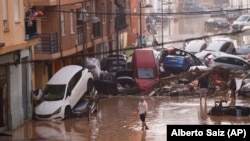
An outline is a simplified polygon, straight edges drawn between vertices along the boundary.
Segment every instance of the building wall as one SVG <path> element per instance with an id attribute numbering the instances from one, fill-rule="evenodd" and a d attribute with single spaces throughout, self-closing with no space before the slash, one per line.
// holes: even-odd
<path id="1" fill-rule="evenodd" d="M 3 26 L 3 22 L 0 23 L 0 42 L 4 42 L 5 46 L 0 49 L 0 65 L 5 67 L 7 71 L 6 82 L 0 82 L 2 83 L 6 83 L 7 93 L 8 108 L 7 119 L 7 124 L 3 125 L 8 129 L 14 129 L 21 125 L 26 119 L 30 119 L 32 116 L 32 103 L 31 99 L 32 81 L 32 72 L 31 53 L 30 49 L 39 42 L 37 39 L 27 41 L 25 40 L 24 17 L 24 1 L 22 0 L 19 1 L 19 15 L 20 17 L 18 21 L 15 21 L 14 16 L 14 12 L 18 9 L 14 9 L 14 4 L 12 0 L 7 0 L 8 6 L 7 5 L 8 17 L 8 28 L 4 30 Z M 3 21 L 3 15 L 0 11 L 0 21 Z M 2 0 L 0 0 L 0 8 L 2 11 Z M 1 117 L 3 113 L 1 113 L 0 115 Z"/>

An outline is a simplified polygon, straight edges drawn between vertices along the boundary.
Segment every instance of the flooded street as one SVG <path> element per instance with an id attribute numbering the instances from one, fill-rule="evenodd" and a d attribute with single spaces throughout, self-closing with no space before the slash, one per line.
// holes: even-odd
<path id="1" fill-rule="evenodd" d="M 250 124 L 250 117 L 224 116 L 211 116 L 206 114 L 213 105 L 214 107 L 214 98 L 208 98 L 206 104 L 203 100 L 201 103 L 199 97 L 195 96 L 180 96 L 176 97 L 164 96 L 146 97 L 149 106 L 149 110 L 146 120 L 150 130 L 141 131 L 141 123 L 136 111 L 138 102 L 140 97 L 138 96 L 109 96 L 111 97 L 104 98 L 100 100 L 100 109 L 98 113 L 95 113 L 89 122 L 87 116 L 80 117 L 76 117 L 61 121 L 38 121 L 36 120 L 28 121 L 22 126 L 12 132 L 8 132 L 9 136 L 0 136 L 0 141 L 25 141 L 29 140 L 46 141 L 121 141 L 166 141 L 167 124 L 197 124 L 195 125 L 207 124 L 211 125 L 218 124 L 225 125 L 246 124 Z M 246 106 L 250 106 L 250 99 L 238 97 L 236 101 L 236 105 Z M 229 102 L 223 105 L 228 105 L 230 101 Z"/>

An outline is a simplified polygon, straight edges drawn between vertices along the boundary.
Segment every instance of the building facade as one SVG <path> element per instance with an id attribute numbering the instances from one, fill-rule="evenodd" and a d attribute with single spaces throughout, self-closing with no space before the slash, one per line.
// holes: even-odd
<path id="1" fill-rule="evenodd" d="M 128 11 L 130 0 L 39 0 L 0 0 L 0 6 L 2 10 L 0 13 L 0 35 L 0 132 L 8 129 L 12 130 L 18 127 L 25 121 L 33 118 L 34 110 L 32 95 L 33 89 L 43 89 L 49 78 L 63 66 L 73 64 L 84 66 L 84 58 L 90 56 L 100 59 L 110 54 L 121 53 L 122 49 L 127 46 L 127 30 L 129 22 L 126 12 Z"/>
<path id="2" fill-rule="evenodd" d="M 38 39 L 32 38 L 34 39 L 26 40 L 25 35 L 25 29 L 23 28 L 25 25 L 25 14 L 23 9 L 25 9 L 25 5 L 23 0 L 0 0 L 0 5 L 1 9 L 0 16 L 0 55 L 0 131 L 7 129 L 13 129 L 22 124 L 24 120 L 32 118 L 32 102 L 31 98 L 32 80 L 32 75 L 33 63 L 31 62 L 32 58 L 32 48 L 38 43 Z"/>

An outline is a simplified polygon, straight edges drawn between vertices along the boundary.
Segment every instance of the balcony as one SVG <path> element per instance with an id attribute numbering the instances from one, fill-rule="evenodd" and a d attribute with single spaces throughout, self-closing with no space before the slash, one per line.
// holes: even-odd
<path id="1" fill-rule="evenodd" d="M 60 4 L 61 5 L 71 4 L 75 3 L 82 2 L 82 0 L 30 0 L 30 4 L 31 2 L 33 6 L 55 6 Z"/>
<path id="2" fill-rule="evenodd" d="M 40 41 L 38 45 L 35 48 L 35 54 L 54 54 L 59 52 L 58 39 L 58 34 L 56 33 L 48 33 L 46 34 L 42 34 L 38 37 L 40 37 Z"/>

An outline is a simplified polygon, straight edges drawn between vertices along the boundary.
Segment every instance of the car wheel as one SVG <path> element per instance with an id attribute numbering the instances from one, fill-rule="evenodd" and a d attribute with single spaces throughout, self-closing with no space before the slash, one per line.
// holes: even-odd
<path id="1" fill-rule="evenodd" d="M 65 119 L 70 118 L 72 114 L 71 109 L 68 105 L 65 109 L 64 117 Z"/>

